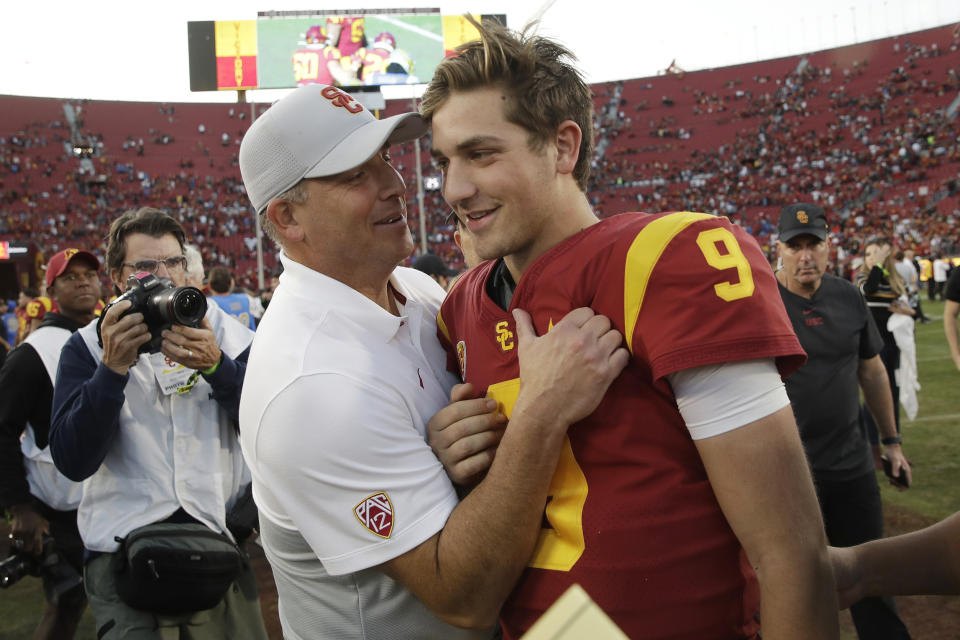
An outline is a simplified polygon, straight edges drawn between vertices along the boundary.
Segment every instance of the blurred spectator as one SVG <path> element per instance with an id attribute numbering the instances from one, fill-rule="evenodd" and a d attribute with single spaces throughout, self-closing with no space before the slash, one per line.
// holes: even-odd
<path id="1" fill-rule="evenodd" d="M 30 302 L 35 298 L 39 297 L 39 290 L 33 287 L 25 287 L 18 295 L 17 307 L 15 311 L 18 323 L 18 328 L 15 346 L 21 343 L 29 333 L 30 325 L 30 319 L 28 315 L 27 308 Z"/>
<path id="2" fill-rule="evenodd" d="M 933 280 L 928 283 L 929 288 L 928 293 L 930 301 L 937 299 L 944 300 L 944 288 L 946 284 L 951 266 L 945 258 L 943 253 L 938 253 L 933 262 Z"/>
<path id="3" fill-rule="evenodd" d="M 263 308 L 259 299 L 243 292 L 235 290 L 235 280 L 229 269 L 221 266 L 217 266 L 210 270 L 209 280 L 210 299 L 218 305 L 229 315 L 235 318 L 245 326 L 252 330 L 256 330 L 256 321 L 263 315 Z"/>
<path id="4" fill-rule="evenodd" d="M 906 301 L 906 286 L 896 269 L 891 251 L 892 243 L 888 237 L 878 236 L 867 240 L 864 246 L 864 262 L 857 275 L 856 283 L 865 299 L 884 344 L 880 356 L 886 369 L 893 399 L 897 438 L 900 433 L 900 390 L 897 380 L 897 372 L 901 367 L 901 352 L 888 323 L 893 313 L 912 316 L 914 312 Z M 868 436 L 874 451 L 875 461 L 879 468 L 879 448 L 876 422 L 865 406 L 863 414 Z M 884 438 L 884 444 L 896 444 L 889 438 Z"/>
<path id="5" fill-rule="evenodd" d="M 958 328 L 957 318 L 960 313 L 960 269 L 954 269 L 947 284 L 944 296 L 945 300 L 944 319 L 944 329 L 951 357 L 956 367 L 960 372 L 960 345 L 957 332 Z"/>
<path id="6" fill-rule="evenodd" d="M 10 538 L 15 549 L 48 559 L 45 548 L 49 536 L 59 556 L 57 563 L 41 571 L 47 608 L 34 634 L 35 638 L 72 638 L 87 603 L 80 577 L 83 567 L 83 547 L 77 523 L 77 512 L 82 492 L 81 485 L 66 478 L 55 467 L 48 448 L 53 385 L 62 347 L 73 333 L 91 321 L 99 295 L 99 261 L 92 253 L 71 248 L 58 253 L 51 258 L 46 271 L 47 290 L 56 302 L 58 310 L 47 313 L 42 322 L 9 357 L 0 370 L 0 488 L 0 503 L 12 518 Z"/>
<path id="7" fill-rule="evenodd" d="M 458 272 L 447 267 L 442 258 L 431 253 L 427 253 L 420 256 L 413 261 L 412 268 L 427 274 L 431 276 L 444 290 L 447 290 L 451 280 Z"/>
<path id="8" fill-rule="evenodd" d="M 203 291 L 205 284 L 204 285 L 205 274 L 201 254 L 198 248 L 192 244 L 186 244 L 184 247 L 184 254 L 187 260 L 186 273 L 186 284 L 197 288 Z"/>

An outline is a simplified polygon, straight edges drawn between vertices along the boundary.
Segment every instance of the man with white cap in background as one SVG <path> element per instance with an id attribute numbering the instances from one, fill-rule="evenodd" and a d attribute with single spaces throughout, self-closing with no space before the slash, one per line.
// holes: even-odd
<path id="1" fill-rule="evenodd" d="M 424 273 L 396 266 L 415 249 L 407 223 L 404 181 L 389 162 L 388 146 L 421 137 L 427 129 L 417 113 L 377 120 L 351 96 L 334 87 L 315 85 L 299 88 L 272 106 L 247 132 L 239 154 L 245 187 L 267 234 L 281 246 L 284 273 L 252 347 L 240 405 L 241 442 L 252 473 L 264 547 L 277 583 L 281 620 L 286 638 L 490 638 L 501 605 L 533 549 L 560 442 L 568 425 L 591 412 L 627 360 L 619 332 L 611 331 L 609 321 L 587 309 L 574 310 L 543 337 L 535 337 L 525 312 L 517 311 L 523 385 L 497 456 L 484 481 L 458 506 L 456 492 L 425 440 L 426 423 L 441 421 L 453 429 L 485 422 L 492 429 L 504 421 L 493 400 L 463 400 L 472 390 L 455 383 L 436 335 L 436 314 L 444 291 Z M 477 452 L 490 448 L 491 442 L 479 442 Z"/>

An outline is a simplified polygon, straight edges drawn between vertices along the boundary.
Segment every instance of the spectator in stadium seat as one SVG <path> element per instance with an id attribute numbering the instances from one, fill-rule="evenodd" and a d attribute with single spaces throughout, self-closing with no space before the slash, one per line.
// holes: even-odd
<path id="1" fill-rule="evenodd" d="M 47 313 L 42 322 L 9 357 L 0 370 L 0 467 L 0 504 L 11 517 L 11 541 L 25 552 L 40 556 L 45 536 L 50 536 L 62 560 L 57 564 L 75 571 L 76 584 L 64 583 L 58 593 L 58 585 L 63 575 L 45 571 L 41 575 L 47 607 L 33 637 L 40 639 L 65 639 L 73 637 L 86 605 L 86 599 L 80 578 L 83 567 L 83 545 L 77 525 L 77 511 L 83 487 L 60 474 L 54 465 L 48 448 L 53 385 L 62 346 L 73 333 L 93 320 L 99 293 L 99 262 L 92 253 L 71 248 L 57 253 L 49 261 L 46 273 L 47 290 L 57 305 L 58 311 Z"/>
<path id="2" fill-rule="evenodd" d="M 776 272 L 781 297 L 808 360 L 786 380 L 786 387 L 813 475 L 828 540 L 834 546 L 847 547 L 882 537 L 883 522 L 881 501 L 870 447 L 860 421 L 860 388 L 870 411 L 877 419 L 894 474 L 911 478 L 911 470 L 903 454 L 893 415 L 893 403 L 887 375 L 879 354 L 884 345 L 863 297 L 852 283 L 826 273 L 830 246 L 827 219 L 823 208 L 806 202 L 783 207 L 779 218 L 777 250 L 784 267 Z M 851 613 L 860 639 L 910 638 L 891 598 L 871 598 L 852 604 Z"/>
<path id="3" fill-rule="evenodd" d="M 755 241 L 725 218 L 687 212 L 662 215 L 626 213 L 598 221 L 585 194 L 590 171 L 592 98 L 568 50 L 548 38 L 511 32 L 498 24 L 472 21 L 482 40 L 466 43 L 438 66 L 422 98 L 421 112 L 432 125 L 432 154 L 441 172 L 443 196 L 473 235 L 474 249 L 486 262 L 464 274 L 445 299 L 438 320 L 450 363 L 479 396 L 489 395 L 509 406 L 519 384 L 515 332 L 526 327 L 507 310 L 517 306 L 530 310 L 537 332 L 549 337 L 557 329 L 556 318 L 582 303 L 609 315 L 631 350 L 631 361 L 590 417 L 562 432 L 564 447 L 553 451 L 559 465 L 538 546 L 501 614 L 507 636 L 519 638 L 565 589 L 578 582 L 629 637 L 755 638 L 759 612 L 765 638 L 835 638 L 839 631 L 823 526 L 806 460 L 781 379 L 803 363 L 803 353 L 776 293 L 776 281 Z M 462 439 L 439 431 L 432 442 L 453 477 L 462 454 L 447 446 Z M 491 471 L 516 449 L 505 437 L 497 448 Z"/>
<path id="4" fill-rule="evenodd" d="M 102 325 L 92 322 L 72 335 L 63 347 L 54 392 L 49 446 L 58 469 L 70 479 L 85 482 L 78 517 L 79 528 L 89 555 L 83 572 L 87 594 L 101 639 L 184 637 L 262 639 L 266 637 L 250 562 L 243 562 L 241 572 L 212 609 L 172 614 L 131 606 L 118 588 L 118 573 L 123 566 L 119 542 L 134 531 L 147 532 L 159 523 L 183 537 L 194 531 L 241 543 L 239 531 L 230 527 L 228 512 L 239 504 L 249 482 L 236 431 L 239 396 L 253 332 L 233 320 L 216 305 L 209 305 L 199 327 L 175 325 L 163 331 L 159 352 L 139 353 L 151 336 L 142 312 L 123 314 L 131 308 L 130 300 L 119 301 L 102 313 Z M 121 214 L 110 226 L 106 261 L 114 287 L 121 292 L 132 274 L 146 271 L 182 287 L 185 281 L 184 230 L 174 217 L 156 209 L 146 208 Z M 207 576 L 197 573 L 190 584 L 202 584 Z"/>
<path id="5" fill-rule="evenodd" d="M 263 309 L 259 299 L 240 291 L 235 291 L 235 280 L 230 270 L 222 266 L 217 266 L 210 270 L 209 279 L 210 299 L 218 305 L 229 315 L 235 318 L 245 326 L 252 330 L 256 330 L 256 321 L 263 315 Z"/>
<path id="6" fill-rule="evenodd" d="M 542 451 L 557 442 L 556 430 L 587 414 L 622 367 L 621 337 L 589 309 L 577 309 L 540 339 L 522 330 L 518 338 L 524 366 L 523 384 L 503 440 L 511 445 L 468 499 L 458 505 L 455 490 L 424 438 L 428 421 L 455 430 L 479 423 L 484 430 L 503 425 L 494 401 L 460 400 L 469 389 L 455 386 L 436 336 L 436 312 L 444 291 L 423 272 L 396 266 L 415 249 L 406 218 L 404 183 L 388 158 L 389 145 L 423 136 L 426 130 L 419 115 L 410 113 L 379 120 L 346 93 L 329 86 L 308 85 L 289 93 L 252 124 L 241 146 L 242 178 L 265 231 L 282 248 L 283 275 L 254 342 L 240 408 L 242 446 L 252 472 L 264 547 L 276 579 L 285 636 L 315 638 L 319 619 L 328 638 L 366 636 L 390 638 L 491 638 L 498 610 L 533 548 L 555 459 Z M 480 437 L 481 451 L 492 443 Z"/>

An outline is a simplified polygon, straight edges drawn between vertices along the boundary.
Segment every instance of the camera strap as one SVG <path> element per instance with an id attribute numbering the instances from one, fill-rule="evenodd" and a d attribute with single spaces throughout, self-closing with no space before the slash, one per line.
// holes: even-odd
<path id="1" fill-rule="evenodd" d="M 195 371 L 171 360 L 161 352 L 147 354 L 158 383 L 164 395 L 171 395 L 175 393 L 186 393 L 195 383 Z"/>

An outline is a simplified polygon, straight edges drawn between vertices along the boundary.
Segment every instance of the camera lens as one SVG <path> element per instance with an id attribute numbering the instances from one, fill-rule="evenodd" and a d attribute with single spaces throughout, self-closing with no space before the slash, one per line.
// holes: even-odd
<path id="1" fill-rule="evenodd" d="M 199 324 L 206 312 L 207 308 L 206 299 L 200 291 L 193 287 L 180 287 L 171 295 L 170 304 L 171 315 L 175 322 L 179 324 L 191 326 Z"/>

